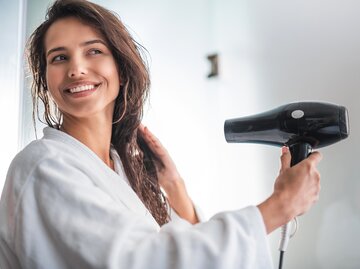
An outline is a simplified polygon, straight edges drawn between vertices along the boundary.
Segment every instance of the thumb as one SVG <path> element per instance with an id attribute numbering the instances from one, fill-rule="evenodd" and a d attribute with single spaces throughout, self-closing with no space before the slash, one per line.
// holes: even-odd
<path id="1" fill-rule="evenodd" d="M 284 146 L 280 149 L 282 150 L 282 154 L 280 160 L 281 158 L 281 164 L 280 173 L 281 173 L 287 169 L 290 168 L 291 164 L 291 155 L 288 147 Z"/>

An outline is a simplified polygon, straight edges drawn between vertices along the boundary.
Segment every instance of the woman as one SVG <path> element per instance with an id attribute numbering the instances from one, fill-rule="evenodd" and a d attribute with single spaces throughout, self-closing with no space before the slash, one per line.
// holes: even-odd
<path id="1" fill-rule="evenodd" d="M 207 222 L 199 223 L 198 216 L 188 195 L 183 181 L 167 152 L 156 138 L 141 124 L 142 108 L 149 86 L 149 76 L 139 51 L 139 45 L 132 39 L 119 19 L 106 9 L 84 0 L 62 0 L 54 3 L 48 12 L 46 21 L 37 28 L 29 42 L 29 60 L 34 79 L 33 98 L 35 106 L 40 99 L 45 107 L 44 118 L 49 127 L 45 128 L 43 138 L 33 142 L 15 157 L 9 169 L 0 205 L 0 268 L 245 268 L 272 268 L 272 263 L 265 235 L 298 215 L 306 212 L 318 198 L 320 177 L 316 167 L 320 159 L 319 153 L 314 153 L 306 160 L 290 169 L 290 155 L 287 149 L 283 148 L 281 171 L 275 183 L 274 193 L 262 204 L 231 212 L 219 213 Z M 165 190 L 167 198 L 161 193 L 160 186 Z"/>

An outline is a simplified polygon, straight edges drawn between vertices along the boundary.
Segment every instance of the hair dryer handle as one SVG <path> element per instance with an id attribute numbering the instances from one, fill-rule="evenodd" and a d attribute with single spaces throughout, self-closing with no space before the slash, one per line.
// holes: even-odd
<path id="1" fill-rule="evenodd" d="M 305 142 L 300 142 L 289 146 L 289 148 L 291 155 L 291 166 L 293 166 L 300 162 L 308 157 L 312 150 L 312 148 L 310 144 Z"/>

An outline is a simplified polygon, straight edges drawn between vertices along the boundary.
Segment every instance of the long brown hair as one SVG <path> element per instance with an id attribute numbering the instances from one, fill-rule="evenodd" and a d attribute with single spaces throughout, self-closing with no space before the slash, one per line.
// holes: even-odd
<path id="1" fill-rule="evenodd" d="M 163 225 L 169 221 L 168 209 L 165 197 L 160 188 L 156 172 L 156 165 L 161 165 L 161 163 L 147 146 L 138 129 L 143 113 L 143 105 L 149 93 L 150 82 L 148 69 L 142 55 L 143 47 L 134 40 L 120 20 L 114 13 L 100 6 L 85 0 L 56 0 L 47 12 L 46 19 L 33 33 L 28 42 L 29 64 L 33 77 L 32 91 L 33 105 L 33 120 L 37 116 L 39 120 L 51 127 L 59 129 L 62 121 L 62 114 L 53 101 L 47 87 L 44 37 L 48 29 L 56 20 L 68 17 L 74 17 L 98 31 L 104 36 L 117 65 L 122 84 L 115 102 L 111 142 L 120 156 L 126 174 L 133 189 L 159 224 Z M 39 100 L 43 103 L 45 112 L 41 118 L 38 105 Z"/>

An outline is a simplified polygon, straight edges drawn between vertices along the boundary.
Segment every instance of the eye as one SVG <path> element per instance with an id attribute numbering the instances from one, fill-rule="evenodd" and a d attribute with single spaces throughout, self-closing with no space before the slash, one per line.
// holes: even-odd
<path id="1" fill-rule="evenodd" d="M 103 52 L 98 49 L 93 49 L 89 51 L 90 56 L 91 55 L 102 54 L 102 53 Z"/>
<path id="2" fill-rule="evenodd" d="M 51 62 L 57 62 L 66 60 L 66 56 L 64 55 L 59 55 L 55 56 L 54 58 L 52 58 Z"/>

